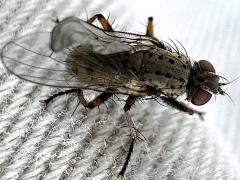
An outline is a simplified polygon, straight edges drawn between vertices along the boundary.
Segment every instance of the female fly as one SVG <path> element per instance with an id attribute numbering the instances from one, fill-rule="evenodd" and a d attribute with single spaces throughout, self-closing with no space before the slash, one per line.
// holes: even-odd
<path id="1" fill-rule="evenodd" d="M 183 53 L 169 44 L 153 37 L 153 20 L 150 16 L 148 20 L 146 35 L 142 35 L 124 32 L 114 31 L 108 21 L 100 13 L 91 17 L 88 21 L 84 21 L 75 17 L 67 17 L 56 25 L 50 33 L 35 33 L 10 42 L 4 46 L 1 54 L 3 63 L 8 71 L 25 80 L 44 85 L 71 89 L 52 96 L 46 100 L 46 104 L 54 98 L 60 95 L 70 93 L 77 92 L 81 103 L 86 107 L 91 109 L 101 104 L 109 99 L 113 94 L 124 94 L 128 96 L 125 105 L 123 109 L 129 117 L 129 112 L 136 99 L 147 96 L 160 98 L 165 103 L 172 107 L 191 115 L 195 113 L 201 116 L 201 113 L 187 106 L 178 100 L 179 96 L 186 94 L 186 100 L 190 101 L 195 105 L 202 105 L 207 103 L 213 94 L 225 94 L 221 87 L 227 84 L 220 82 L 220 76 L 217 75 L 213 66 L 209 61 L 203 60 L 192 63 L 188 57 L 187 53 Z M 131 143 L 126 161 L 119 175 L 123 175 L 125 171 L 132 152 L 134 143 L 138 132 L 134 127 L 131 119 L 127 117 L 131 135 Z M 94 90 L 102 93 L 93 100 L 88 103 L 84 98 L 82 90 Z M 102 28 L 96 26 L 92 24 L 96 19 L 101 23 Z"/>

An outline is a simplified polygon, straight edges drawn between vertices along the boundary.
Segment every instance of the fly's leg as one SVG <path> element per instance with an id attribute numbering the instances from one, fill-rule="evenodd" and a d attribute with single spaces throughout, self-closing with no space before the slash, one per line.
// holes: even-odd
<path id="1" fill-rule="evenodd" d="M 124 105 L 123 109 L 125 112 L 127 119 L 128 125 L 130 129 L 131 139 L 130 148 L 129 146 L 128 154 L 125 161 L 123 166 L 120 172 L 119 171 L 119 176 L 123 176 L 125 172 L 131 157 L 132 151 L 133 153 L 134 144 L 136 140 L 138 131 L 137 130 L 134 126 L 134 124 L 128 111 L 130 110 L 132 106 L 135 102 L 136 101 L 136 97 L 134 96 L 129 96 L 126 101 L 125 106 Z"/>
<path id="2" fill-rule="evenodd" d="M 173 98 L 169 97 L 160 97 L 162 101 L 168 105 L 169 105 L 174 108 L 178 110 L 186 113 L 190 115 L 196 114 L 201 118 L 199 119 L 204 120 L 203 116 L 204 114 L 204 112 L 198 111 L 192 108 L 181 102 L 180 102 Z"/>
<path id="3" fill-rule="evenodd" d="M 54 99 L 59 96 L 68 94 L 81 91 L 80 89 L 71 89 L 69 90 L 68 90 L 60 92 L 57 93 L 52 95 L 53 96 L 48 97 L 48 99 L 42 101 L 44 102 L 46 106 Z"/>
<path id="4" fill-rule="evenodd" d="M 128 154 L 125 161 L 123 166 L 120 172 L 119 171 L 119 176 L 123 176 L 125 172 L 131 157 L 132 151 L 133 153 L 134 144 L 135 140 L 133 139 L 131 139 L 131 143 L 128 151 Z"/>
<path id="5" fill-rule="evenodd" d="M 129 96 L 126 101 L 125 105 L 124 105 L 123 109 L 125 112 L 125 114 L 127 118 L 128 126 L 129 126 L 132 139 L 136 139 L 137 138 L 137 134 L 136 129 L 133 122 L 131 118 L 131 116 L 128 111 L 130 110 L 132 106 L 135 102 L 136 101 L 136 97 L 134 96 Z"/>
<path id="6" fill-rule="evenodd" d="M 83 91 L 80 89 L 69 89 L 71 90 L 62 91 L 64 92 L 59 92 L 49 97 L 48 99 L 42 101 L 46 104 L 46 106 L 54 99 L 59 96 L 68 94 L 73 93 L 78 93 L 80 102 L 83 106 L 87 108 L 92 109 L 97 106 L 101 105 L 103 103 L 112 96 L 112 93 L 110 93 L 104 92 L 99 95 L 94 99 L 89 102 L 86 101 L 83 95 Z"/>
<path id="7" fill-rule="evenodd" d="M 129 111 L 136 100 L 136 97 L 134 96 L 129 96 L 126 101 L 124 108 L 123 108 L 126 114 L 129 128 L 130 128 L 131 136 L 131 142 L 126 160 L 119 174 L 121 176 L 123 176 L 126 169 L 128 165 L 128 163 L 131 157 L 131 155 L 133 151 L 134 143 L 137 137 L 137 134 L 138 130 L 134 127 L 134 123 L 132 122 L 131 117 L 128 111 Z M 110 93 L 104 92 L 91 101 L 89 102 L 86 101 L 83 94 L 83 91 L 80 91 L 79 94 L 79 98 L 81 103 L 87 108 L 91 109 L 101 104 L 111 97 L 114 94 Z"/>
<path id="8" fill-rule="evenodd" d="M 93 16 L 92 16 L 87 22 L 91 24 L 97 19 L 101 24 L 103 28 L 104 31 L 110 31 L 110 32 L 114 31 L 110 24 L 109 23 L 102 14 L 97 14 Z"/>
<path id="9" fill-rule="evenodd" d="M 136 100 L 136 96 L 129 96 L 126 101 L 125 106 L 124 104 L 123 110 L 126 112 L 130 110 L 132 106 L 135 102 Z"/>
<path id="10" fill-rule="evenodd" d="M 146 36 L 153 37 L 154 37 L 153 28 L 153 17 L 149 17 L 148 20 L 146 31 Z M 155 44 L 153 41 L 153 43 L 158 47 L 164 49 L 166 49 L 166 46 L 163 44 L 165 43 L 159 42 Z"/>
<path id="11" fill-rule="evenodd" d="M 153 19 L 154 18 L 150 17 L 149 16 L 148 21 L 146 32 L 146 36 L 154 37 L 153 36 Z"/>
<path id="12" fill-rule="evenodd" d="M 97 107 L 106 101 L 113 95 L 112 93 L 104 92 L 99 95 L 95 98 L 89 102 L 86 101 L 83 94 L 83 93 L 82 89 L 80 92 L 79 90 L 79 99 L 81 104 L 85 107 L 89 109 L 94 109 L 92 108 Z"/>

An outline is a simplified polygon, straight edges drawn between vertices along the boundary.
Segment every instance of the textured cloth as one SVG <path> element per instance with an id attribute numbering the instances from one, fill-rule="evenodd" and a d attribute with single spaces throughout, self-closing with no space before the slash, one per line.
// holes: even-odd
<path id="1" fill-rule="evenodd" d="M 116 179 L 126 157 L 129 146 L 129 131 L 122 109 L 124 104 L 115 96 L 99 109 L 87 110 L 80 105 L 73 114 L 78 99 L 73 95 L 65 95 L 54 100 L 45 111 L 40 101 L 62 89 L 41 86 L 20 80 L 13 76 L 7 74 L 5 69 L 0 65 L 0 179 Z M 225 1 L 221 0 L 211 0 L 195 1 L 189 0 L 153 1 L 149 4 L 140 3 L 140 1 L 112 1 L 108 0 L 98 1 L 73 0 L 69 1 L 59 0 L 10 0 L 0 2 L 0 49 L 6 43 L 17 37 L 33 32 L 49 31 L 52 26 L 52 19 L 63 18 L 72 15 L 86 19 L 85 9 L 90 17 L 97 13 L 102 13 L 107 17 L 110 11 L 110 22 L 116 19 L 113 28 L 118 24 L 117 30 L 126 29 L 131 32 L 144 33 L 147 16 L 153 16 L 155 21 L 155 35 L 175 38 L 183 43 L 190 57 L 208 59 L 215 65 L 217 72 L 230 80 L 235 79 L 239 74 L 239 68 L 237 64 L 240 54 L 240 25 L 238 21 L 240 17 L 240 3 L 236 0 Z M 240 156 L 239 150 L 240 142 L 238 135 L 239 123 L 239 98 L 238 81 L 231 83 L 227 92 L 232 98 L 234 103 L 223 97 L 217 97 L 217 101 L 213 100 L 201 109 L 207 112 L 204 123 L 196 117 L 192 117 L 176 111 L 150 100 L 142 102 L 138 101 L 130 112 L 135 123 L 145 137 L 146 141 L 137 141 L 125 177 L 131 179 L 239 179 L 237 173 Z M 94 97 L 95 93 L 87 92 L 86 96 L 90 99 Z M 118 98 L 125 98 L 123 95 Z"/>

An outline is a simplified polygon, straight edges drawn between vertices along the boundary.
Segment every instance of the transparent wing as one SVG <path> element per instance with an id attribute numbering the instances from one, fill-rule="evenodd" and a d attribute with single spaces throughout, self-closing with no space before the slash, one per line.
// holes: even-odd
<path id="1" fill-rule="evenodd" d="M 54 53 L 50 47 L 50 41 L 51 33 L 37 33 L 35 34 L 28 35 L 16 40 L 12 41 L 5 45 L 2 51 L 2 61 L 7 70 L 12 73 L 21 78 L 32 82 L 51 86 L 66 87 L 77 87 L 79 81 L 72 79 L 72 75 L 67 69 L 65 61 L 67 56 L 66 50 L 56 53 Z M 71 79 L 72 85 L 68 84 Z"/>
<path id="2" fill-rule="evenodd" d="M 120 88 L 124 89 L 127 83 L 132 80 L 138 81 L 138 77 L 128 68 L 127 64 L 130 53 L 127 51 L 116 53 L 106 55 L 100 54 L 95 53 L 90 47 L 84 47 L 80 46 L 72 49 L 69 54 L 67 60 L 67 64 L 68 70 L 73 73 L 75 78 L 86 85 L 85 87 L 96 87 L 105 87 L 108 89 L 116 89 Z"/>
<path id="3" fill-rule="evenodd" d="M 107 32 L 101 29 L 82 20 L 75 17 L 67 17 L 55 26 L 52 32 L 51 41 L 51 48 L 55 51 L 60 51 L 65 48 L 76 45 L 79 46 L 91 46 L 94 52 L 101 54 L 110 54 L 123 51 L 144 49 L 148 49 L 153 46 L 156 47 L 156 44 L 163 44 L 155 38 L 149 37 L 142 35 L 135 34 L 115 31 L 116 32 Z"/>
<path id="4" fill-rule="evenodd" d="M 36 34 L 29 35 L 6 44 L 2 51 L 2 62 L 8 71 L 25 80 L 44 85 L 67 88 L 79 88 L 96 90 L 101 91 L 111 88 L 112 92 L 117 91 L 117 88 L 122 88 L 124 92 L 125 85 L 130 79 L 138 79 L 133 72 L 127 68 L 126 63 L 130 52 L 128 51 L 110 54 L 99 54 L 94 52 L 91 47 L 83 46 L 75 47 L 57 52 L 52 51 L 49 41 L 51 36 L 51 33 L 38 33 Z"/>
<path id="5" fill-rule="evenodd" d="M 140 35 L 120 32 L 107 32 L 95 26 L 89 24 L 84 21 L 74 17 L 68 17 L 56 25 L 52 32 L 38 33 L 28 35 L 10 42 L 3 47 L 1 55 L 3 64 L 10 72 L 23 79 L 36 83 L 50 86 L 92 89 L 101 91 L 107 88 L 115 89 L 120 88 L 124 89 L 126 83 L 132 80 L 138 80 L 137 76 L 127 68 L 126 63 L 128 56 L 135 51 L 141 49 L 146 49 L 151 48 L 154 44 L 159 42 L 156 39 Z"/>

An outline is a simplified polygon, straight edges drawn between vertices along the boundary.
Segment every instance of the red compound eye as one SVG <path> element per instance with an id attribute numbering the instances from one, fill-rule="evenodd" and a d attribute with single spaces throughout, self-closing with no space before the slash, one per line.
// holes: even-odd
<path id="1" fill-rule="evenodd" d="M 215 69 L 211 63 L 209 61 L 205 60 L 200 60 L 199 63 L 201 70 L 204 71 L 215 73 Z"/>
<path id="2" fill-rule="evenodd" d="M 194 94 L 191 101 L 192 103 L 193 104 L 199 106 L 206 104 L 211 98 L 212 96 L 212 94 L 207 91 L 200 88 L 194 93 Z"/>

